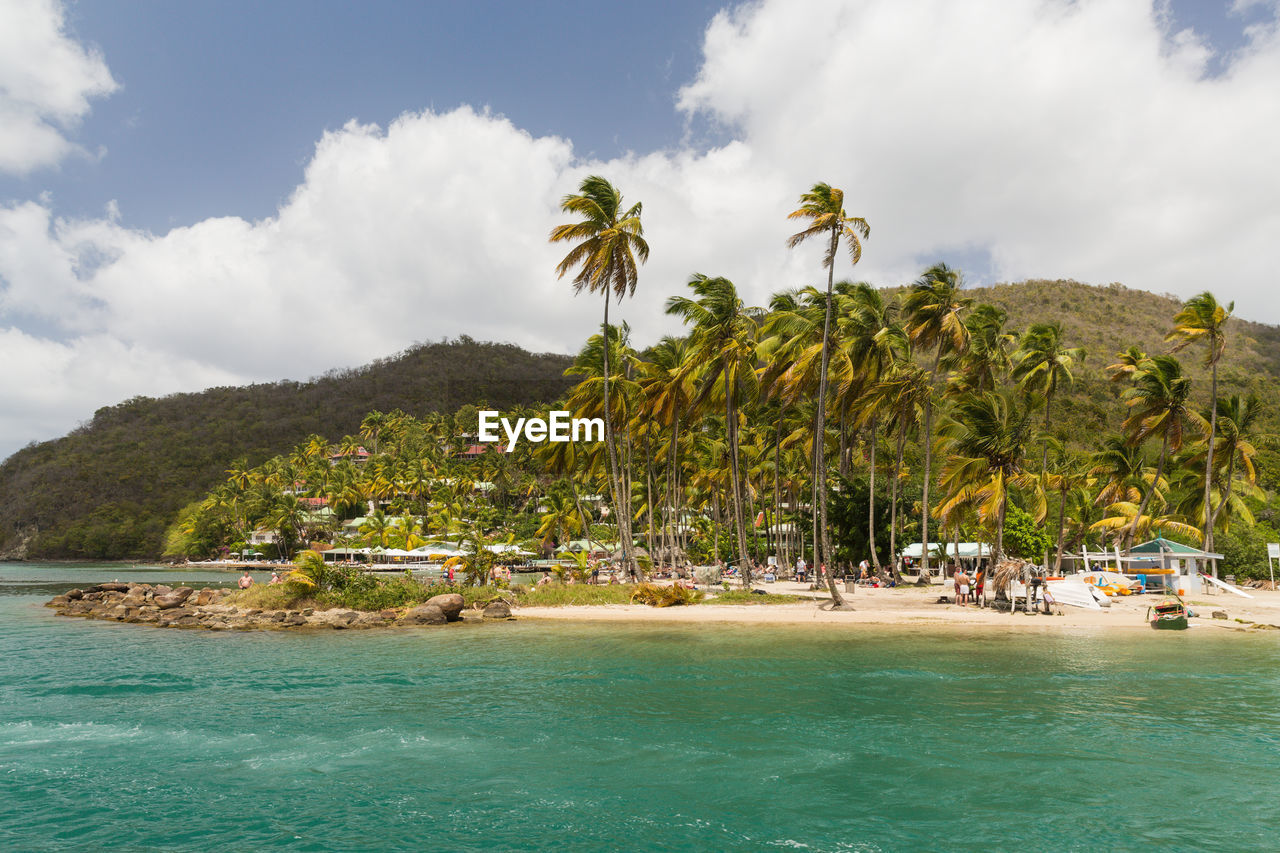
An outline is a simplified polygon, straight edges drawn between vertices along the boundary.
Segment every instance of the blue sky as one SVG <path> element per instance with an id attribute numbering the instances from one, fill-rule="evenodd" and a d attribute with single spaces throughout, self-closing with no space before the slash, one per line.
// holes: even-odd
<path id="1" fill-rule="evenodd" d="M 120 398 L 311 375 L 392 354 L 416 342 L 463 334 L 563 352 L 575 348 L 598 321 L 599 308 L 553 276 L 558 253 L 544 238 L 560 217 L 556 201 L 594 171 L 610 177 L 630 199 L 642 201 L 653 254 L 636 297 L 617 309 L 640 345 L 678 329 L 661 306 L 695 271 L 731 277 L 749 301 L 822 279 L 815 249 L 785 250 L 786 211 L 818 179 L 846 188 L 849 208 L 873 224 L 862 262 L 837 274 L 896 286 L 939 258 L 963 269 L 972 283 L 1058 277 L 1189 295 L 1210 286 L 1247 318 L 1280 322 L 1280 297 L 1270 283 L 1280 181 L 1273 150 L 1280 129 L 1278 0 L 966 0 L 758 0 L 752 3 L 467 3 L 209 2 L 0 0 L 0 349 L 11 368 L 0 379 L 0 457 L 29 441 L 55 437 Z"/>
<path id="2" fill-rule="evenodd" d="M 639 6 L 595 2 L 537 3 L 491 2 L 251 2 L 247 0 L 135 0 L 125 5 L 82 2 L 68 8 L 69 30 L 102 51 L 121 90 L 96 105 L 76 135 L 89 149 L 107 148 L 101 160 L 68 161 L 57 171 L 0 180 L 0 197 L 30 197 L 47 190 L 65 215 L 96 215 L 114 198 L 129 223 L 157 231 L 225 214 L 257 219 L 272 215 L 299 182 L 320 134 L 353 119 L 385 125 L 404 111 L 451 109 L 463 104 L 491 108 L 532 134 L 569 137 L 580 154 L 611 157 L 629 150 L 646 152 L 716 136 L 704 125 L 696 130 L 674 110 L 675 91 L 696 74 L 704 29 L 721 2 L 659 0 Z"/>

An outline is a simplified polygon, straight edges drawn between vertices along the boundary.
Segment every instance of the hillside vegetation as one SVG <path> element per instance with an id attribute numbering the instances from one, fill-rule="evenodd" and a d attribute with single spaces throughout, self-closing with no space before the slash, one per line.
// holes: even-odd
<path id="1" fill-rule="evenodd" d="M 165 529 L 182 506 L 204 496 L 235 460 L 253 466 L 314 434 L 338 436 L 356 432 L 369 411 L 453 412 L 465 403 L 487 402 L 500 410 L 557 398 L 569 385 L 562 372 L 572 361 L 567 355 L 531 354 L 515 346 L 477 342 L 465 337 L 456 341 L 426 344 L 358 369 L 336 371 L 315 380 L 217 388 L 156 399 L 140 397 L 97 410 L 92 420 L 62 438 L 25 447 L 0 465 L 0 551 L 12 558 L 130 559 L 160 557 Z"/>
<path id="2" fill-rule="evenodd" d="M 91 422 L 61 439 L 27 447 L 0 466 L 0 547 L 13 556 L 102 559 L 158 557 L 165 546 L 165 532 L 183 509 L 228 489 L 228 469 L 253 473 L 262 485 L 279 480 L 276 491 L 298 481 L 334 506 L 345 503 L 332 482 L 325 488 L 290 471 L 305 463 L 303 446 L 315 436 L 337 449 L 344 435 L 359 439 L 368 413 L 401 410 L 414 418 L 453 413 L 467 404 L 485 403 L 506 411 L 559 401 L 559 406 L 599 414 L 591 377 L 599 375 L 600 339 L 597 334 L 575 360 L 570 356 L 530 354 L 512 346 L 460 341 L 420 346 L 391 359 L 303 383 L 286 382 L 129 401 L 98 411 Z M 1074 453 L 1091 453 L 1122 430 L 1126 384 L 1108 380 L 1106 368 L 1124 348 L 1137 347 L 1153 355 L 1170 350 L 1165 339 L 1181 301 L 1116 285 L 1097 288 L 1069 281 L 1033 281 L 964 290 L 975 304 L 990 303 L 1008 314 L 1002 328 L 1016 335 L 1035 323 L 1058 322 L 1065 342 L 1087 349 L 1087 358 L 1071 367 L 1076 381 L 1058 388 L 1050 431 Z M 456 471 L 447 457 L 461 427 L 438 421 L 420 423 L 401 420 L 399 446 L 385 448 L 388 482 L 405 480 L 404 466 L 428 462 L 438 480 L 419 496 L 399 485 L 378 501 L 386 511 L 420 519 L 425 532 L 483 518 L 461 498 L 431 494 L 431 489 L 457 492 L 469 476 L 498 482 L 502 497 L 485 511 L 496 516 L 521 506 L 519 525 L 483 524 L 481 533 L 531 535 L 534 527 L 557 528 L 556 540 L 580 534 L 581 505 L 569 486 L 576 478 L 582 494 L 610 494 L 599 447 L 577 459 L 544 458 L 528 449 L 519 458 L 487 460 Z M 645 513 L 673 517 L 648 491 L 668 478 L 667 439 L 640 400 L 660 390 L 661 347 L 638 354 L 618 339 L 609 372 L 626 369 L 647 391 L 617 378 L 628 408 L 636 407 L 635 441 L 623 447 L 636 521 Z M 724 402 L 708 396 L 703 429 L 687 425 L 677 438 L 690 485 L 679 489 L 683 505 L 708 513 L 707 556 L 731 551 L 725 456 L 713 409 Z M 1231 318 L 1226 327 L 1229 343 L 1219 367 L 1219 396 L 1255 394 L 1268 403 L 1280 396 L 1280 328 Z M 744 452 L 751 461 L 745 517 L 774 509 L 772 463 L 774 438 L 801 436 L 811 411 L 802 396 L 780 408 L 755 407 L 744 421 Z M 855 424 L 857 400 L 827 438 L 841 475 L 865 481 L 869 433 Z M 894 437 L 879 432 L 879 464 L 900 472 L 904 516 L 919 511 L 922 462 L 918 438 L 907 440 L 901 468 L 893 464 Z M 804 505 L 806 457 L 802 442 L 783 441 L 783 503 Z M 201 516 L 230 545 L 264 519 L 222 510 Z M 1208 404 L 1208 374 L 1198 348 L 1179 354 L 1197 409 Z M 1257 447 L 1258 486 L 1270 494 L 1280 463 L 1269 440 Z M 544 506 L 567 500 L 562 519 L 550 523 L 526 497 L 542 493 Z M 1279 433 L 1275 406 L 1264 405 L 1256 433 Z M 1269 495 L 1251 499 L 1258 520 L 1275 524 Z M 1030 525 L 1028 496 L 1010 503 L 1018 524 Z M 749 534 L 751 553 L 772 553 L 764 531 Z M 900 543 L 917 536 L 918 522 L 901 517 Z M 1081 532 L 1104 515 L 1098 505 L 1078 518 Z M 865 520 L 865 496 L 838 511 Z M 228 506 L 249 507 L 242 488 L 226 495 Z M 971 515 L 963 524 L 965 536 L 981 536 Z M 348 502 L 351 515 L 376 494 Z M 198 537 L 188 540 L 194 557 L 206 547 Z M 662 542 L 655 517 L 649 544 Z M 876 487 L 882 493 L 894 478 L 882 475 Z M 865 492 L 845 484 L 847 501 Z M 705 465 L 685 461 L 686 453 L 705 458 Z M 1177 488 L 1194 495 L 1194 479 Z M 793 519 L 808 530 L 807 514 Z M 948 369 L 961 378 L 969 367 Z M 695 547 L 682 535 L 681 547 Z"/>

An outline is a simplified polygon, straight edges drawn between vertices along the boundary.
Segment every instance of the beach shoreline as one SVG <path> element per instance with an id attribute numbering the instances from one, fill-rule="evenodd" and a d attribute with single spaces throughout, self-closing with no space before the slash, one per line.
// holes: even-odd
<path id="1" fill-rule="evenodd" d="M 1159 601 L 1159 596 L 1143 595 L 1114 598 L 1110 607 L 1099 611 L 1063 606 L 1055 609 L 1059 615 L 1031 614 L 937 602 L 939 597 L 950 593 L 944 586 L 935 585 L 927 587 L 861 588 L 844 596 L 853 609 L 844 611 L 822 609 L 830 600 L 824 597 L 794 603 L 750 605 L 718 605 L 713 603 L 661 608 L 638 605 L 518 606 L 512 609 L 516 618 L 563 621 L 741 624 L 756 625 L 889 626 L 894 627 L 1003 629 L 1039 632 L 1086 628 L 1113 631 L 1151 631 L 1145 615 L 1148 607 Z M 1280 592 L 1249 590 L 1252 600 L 1228 593 L 1185 599 L 1196 617 L 1191 620 L 1193 630 L 1207 629 L 1213 633 L 1280 630 Z M 779 582 L 759 586 L 774 594 L 821 595 L 802 584 Z M 1226 618 L 1213 618 L 1214 611 L 1226 612 Z"/>

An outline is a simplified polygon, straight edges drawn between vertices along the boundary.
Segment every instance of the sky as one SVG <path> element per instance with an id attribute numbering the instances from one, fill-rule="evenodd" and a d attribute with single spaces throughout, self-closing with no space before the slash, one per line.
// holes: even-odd
<path id="1" fill-rule="evenodd" d="M 848 213 L 865 217 L 873 230 L 856 269 L 842 261 L 836 275 L 886 286 L 907 283 L 937 259 L 961 268 L 971 284 L 1059 277 L 1188 296 L 1209 288 L 1246 318 L 1280 323 L 1280 295 L 1269 260 L 1280 231 L 1280 177 L 1274 141 L 1280 133 L 1278 0 L 767 0 L 731 6 L 719 2 L 585 3 L 212 2 L 0 0 L 0 357 L 0 456 L 69 431 L 99 408 L 132 397 L 321 374 L 458 334 L 571 353 L 599 323 L 600 299 L 577 295 L 553 271 L 564 250 L 545 238 L 564 218 L 557 203 L 588 174 L 604 174 L 632 201 L 640 201 L 651 254 L 635 296 L 612 310 L 641 346 L 680 329 L 661 307 L 696 272 L 730 277 L 748 302 L 761 305 L 773 291 L 824 281 L 818 247 L 785 248 L 798 195 L 820 180 L 845 189 Z"/>

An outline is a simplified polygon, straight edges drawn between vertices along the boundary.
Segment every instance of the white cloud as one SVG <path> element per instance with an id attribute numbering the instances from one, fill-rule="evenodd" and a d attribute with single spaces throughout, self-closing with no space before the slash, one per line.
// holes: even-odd
<path id="1" fill-rule="evenodd" d="M 869 218 L 873 232 L 855 276 L 889 285 L 913 279 L 922 259 L 965 248 L 989 252 L 1000 278 L 1067 277 L 1187 294 L 1209 287 L 1256 319 L 1280 319 L 1280 301 L 1265 267 L 1279 226 L 1280 174 L 1270 150 L 1280 129 L 1280 46 L 1274 25 L 1254 25 L 1223 76 L 1205 80 L 1206 47 L 1192 34 L 1170 33 L 1152 7 L 1122 0 L 942 2 L 788 0 L 762 3 L 717 16 L 707 30 L 704 68 L 678 96 L 682 111 L 730 126 L 735 141 L 709 151 L 662 152 L 602 162 L 579 162 L 566 139 L 534 138 L 502 118 L 470 110 L 405 115 L 385 129 L 353 123 L 323 136 L 295 194 L 268 220 L 213 219 L 158 235 L 130 228 L 115 215 L 88 221 L 61 221 L 42 200 L 0 207 L 0 316 L 37 318 L 58 331 L 42 341 L 11 328 L 0 340 L 47 385 L 39 392 L 0 387 L 0 409 L 31 414 L 0 426 L 0 445 L 59 433 L 100 405 L 139 393 L 155 394 L 221 383 L 314 375 L 332 366 L 358 364 L 422 340 L 463 333 L 547 350 L 572 351 L 599 320 L 599 298 L 577 297 L 552 271 L 564 248 L 547 244 L 547 233 L 561 219 L 557 200 L 589 172 L 605 174 L 643 208 L 652 255 L 636 296 L 612 315 L 630 320 L 641 344 L 674 327 L 661 306 L 696 271 L 731 277 L 756 304 L 777 289 L 820 280 L 819 248 L 784 249 L 796 196 L 818 179 L 846 188 L 849 211 Z"/>
<path id="2" fill-rule="evenodd" d="M 90 109 L 89 99 L 106 95 L 117 89 L 103 58 L 96 51 L 88 50 L 66 34 L 62 7 L 53 0 L 3 0 L 0 4 L 0 171 L 20 174 L 56 164 L 78 147 L 64 136 Z"/>

